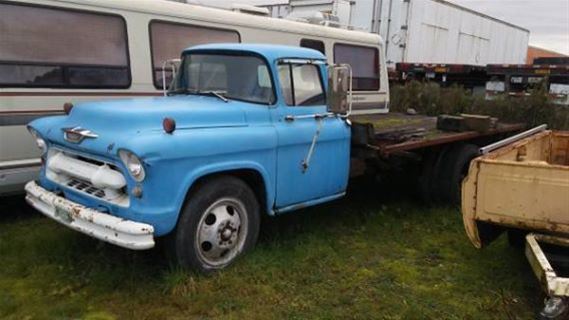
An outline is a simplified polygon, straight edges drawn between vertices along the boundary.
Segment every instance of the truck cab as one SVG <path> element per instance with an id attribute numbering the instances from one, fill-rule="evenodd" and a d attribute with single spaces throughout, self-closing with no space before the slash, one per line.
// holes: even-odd
<path id="1" fill-rule="evenodd" d="M 154 247 L 156 238 L 163 237 L 173 257 L 179 264 L 203 272 L 224 268 L 254 245 L 259 231 L 260 214 L 273 215 L 339 198 L 345 194 L 349 173 L 351 125 L 347 119 L 350 110 L 350 66 L 328 66 L 324 55 L 317 51 L 303 48 L 271 45 L 211 44 L 183 50 L 179 69 L 166 97 L 96 102 L 65 106 L 66 115 L 43 118 L 31 122 L 28 127 L 42 153 L 42 167 L 39 179 L 26 184 L 27 201 L 44 214 L 71 228 L 107 242 L 131 249 L 148 249 Z"/>

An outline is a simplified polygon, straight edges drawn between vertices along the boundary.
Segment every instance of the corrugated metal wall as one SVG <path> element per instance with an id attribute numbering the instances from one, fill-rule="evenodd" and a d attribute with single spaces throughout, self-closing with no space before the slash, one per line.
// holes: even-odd
<path id="1" fill-rule="evenodd" d="M 487 16 L 457 6 L 444 1 L 434 0 L 375 0 L 367 1 L 357 0 L 351 11 L 351 24 L 381 35 L 386 43 L 386 54 L 388 62 L 391 66 L 398 62 L 443 63 L 482 65 L 493 63 L 524 63 L 529 39 L 529 32 L 523 29 Z"/>
<path id="2" fill-rule="evenodd" d="M 479 65 L 508 63 L 513 64 L 524 64 L 526 59 L 529 37 L 529 31 L 511 24 L 453 4 L 442 0 L 355 0 L 351 2 L 344 0 L 289 0 L 288 4 L 279 3 L 268 6 L 273 17 L 285 17 L 289 14 L 307 16 L 317 11 L 336 12 L 342 24 L 349 25 L 381 35 L 385 42 L 387 62 L 389 67 L 393 67 L 398 62 L 463 64 Z"/>
<path id="3" fill-rule="evenodd" d="M 411 1 L 406 46 L 402 48 L 403 61 L 414 62 L 447 63 L 483 65 L 494 63 L 524 63 L 526 58 L 529 36 L 529 32 L 497 20 L 449 5 L 443 2 L 422 0 L 418 1 Z"/>

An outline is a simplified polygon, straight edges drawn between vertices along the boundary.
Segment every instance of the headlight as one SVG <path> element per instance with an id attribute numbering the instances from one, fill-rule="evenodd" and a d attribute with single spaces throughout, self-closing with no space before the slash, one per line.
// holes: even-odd
<path id="1" fill-rule="evenodd" d="M 145 176 L 144 166 L 140 160 L 134 153 L 124 150 L 119 150 L 119 156 L 127 169 L 129 173 L 135 181 L 140 182 L 144 180 Z"/>
<path id="2" fill-rule="evenodd" d="M 36 130 L 30 127 L 28 127 L 29 132 L 30 132 L 34 139 L 39 149 L 41 150 L 43 156 L 47 151 L 47 145 L 44 139 L 40 136 Z"/>

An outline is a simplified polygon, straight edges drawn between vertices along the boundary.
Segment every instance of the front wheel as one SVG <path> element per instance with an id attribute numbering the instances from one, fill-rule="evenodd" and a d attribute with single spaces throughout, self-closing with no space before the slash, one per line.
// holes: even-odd
<path id="1" fill-rule="evenodd" d="M 175 230 L 171 236 L 170 251 L 178 264 L 203 273 L 207 273 L 224 268 L 232 263 L 240 256 L 252 248 L 256 242 L 259 230 L 259 206 L 255 195 L 248 185 L 238 178 L 227 176 L 213 178 L 197 186 L 197 190 L 191 194 L 182 212 Z"/>

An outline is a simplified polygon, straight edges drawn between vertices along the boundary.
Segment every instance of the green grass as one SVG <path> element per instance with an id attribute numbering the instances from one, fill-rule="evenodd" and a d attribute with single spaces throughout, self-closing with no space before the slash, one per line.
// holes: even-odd
<path id="1" fill-rule="evenodd" d="M 67 229 L 36 214 L 23 215 L 0 213 L 0 319 L 51 319 L 55 318 L 114 319 L 186 319 L 190 318 L 267 319 L 530 319 L 541 306 L 542 296 L 522 251 L 509 247 L 503 237 L 482 252 L 473 248 L 464 233 L 460 215 L 456 209 L 440 207 L 430 208 L 400 200 L 385 201 L 370 192 L 355 191 L 349 198 L 327 205 L 308 209 L 263 223 L 264 232 L 255 250 L 226 271 L 205 277 L 172 268 L 165 262 L 160 250 L 134 252 L 107 245 Z"/>

